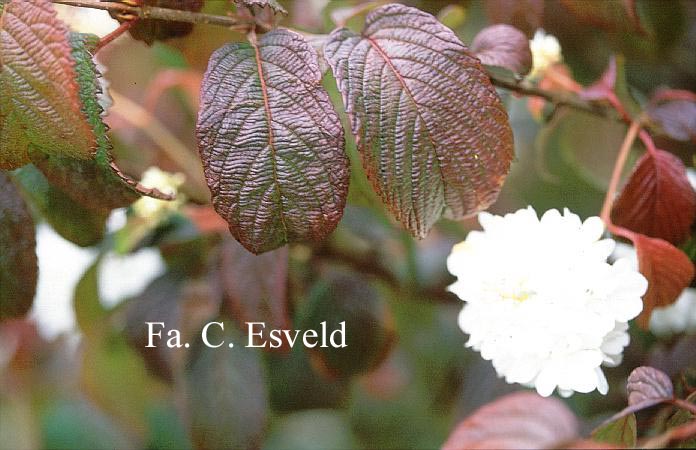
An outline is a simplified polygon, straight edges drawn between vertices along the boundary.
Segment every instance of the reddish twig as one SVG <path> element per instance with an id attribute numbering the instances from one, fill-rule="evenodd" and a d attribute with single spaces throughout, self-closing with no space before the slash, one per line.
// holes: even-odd
<path id="1" fill-rule="evenodd" d="M 118 28 L 113 31 L 99 40 L 99 41 L 95 47 L 93 53 L 95 54 L 110 43 L 129 30 L 135 23 L 137 19 L 128 20 L 121 23 Z"/>
<path id="2" fill-rule="evenodd" d="M 613 225 L 611 221 L 611 210 L 621 177 L 628 155 L 633 144 L 641 129 L 641 120 L 633 121 L 626 135 L 619 151 L 610 182 L 603 204 L 600 216 L 609 230 L 613 233 L 621 235 L 625 237 L 625 233 L 615 233 L 611 228 L 620 228 Z"/>
<path id="3" fill-rule="evenodd" d="M 696 415 L 696 405 L 684 400 L 680 399 L 673 399 L 671 403 L 676 406 L 686 410 L 690 412 L 695 415 Z"/>

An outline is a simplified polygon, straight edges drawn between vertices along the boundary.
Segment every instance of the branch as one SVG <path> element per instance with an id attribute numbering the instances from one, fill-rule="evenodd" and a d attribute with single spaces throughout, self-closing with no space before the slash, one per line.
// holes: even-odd
<path id="1" fill-rule="evenodd" d="M 125 14 L 129 14 L 135 17 L 145 19 L 156 19 L 168 21 L 215 25 L 242 30 L 247 28 L 249 23 L 232 17 L 166 8 L 143 5 L 144 6 L 133 6 L 122 3 L 93 0 L 52 0 L 52 3 L 103 10 Z"/>
<path id="2" fill-rule="evenodd" d="M 135 17 L 202 24 L 217 25 L 241 31 L 245 31 L 251 24 L 236 17 L 222 16 L 167 8 L 148 6 L 133 6 L 121 3 L 95 0 L 52 0 L 53 3 L 104 10 L 125 14 L 129 14 Z M 543 90 L 524 82 L 516 83 L 499 77 L 489 72 L 490 79 L 494 85 L 511 91 L 521 95 L 540 97 L 557 106 L 562 105 L 603 117 L 616 118 L 612 108 L 598 103 L 585 101 L 567 93 L 549 91 Z"/>
<path id="3" fill-rule="evenodd" d="M 562 105 L 566 106 L 592 114 L 604 117 L 616 117 L 611 107 L 605 107 L 598 103 L 593 103 L 582 100 L 574 96 L 560 92 L 547 91 L 528 84 L 523 82 L 517 83 L 497 77 L 495 74 L 488 73 L 493 85 L 503 88 L 522 95 L 540 97 L 557 106 Z"/>

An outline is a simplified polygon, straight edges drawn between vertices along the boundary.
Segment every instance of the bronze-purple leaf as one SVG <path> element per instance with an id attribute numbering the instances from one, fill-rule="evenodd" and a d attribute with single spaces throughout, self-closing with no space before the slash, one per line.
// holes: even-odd
<path id="1" fill-rule="evenodd" d="M 501 397 L 483 406 L 457 425 L 443 445 L 443 450 L 477 449 L 566 448 L 561 446 L 578 437 L 578 421 L 570 409 L 560 400 L 553 398 L 545 398 L 531 392 L 519 391 Z"/>
<path id="2" fill-rule="evenodd" d="M 633 370 L 629 376 L 627 382 L 628 402 L 630 406 L 654 404 L 673 399 L 673 386 L 669 377 L 663 372 L 657 369 L 647 366 L 642 366 Z"/>
<path id="3" fill-rule="evenodd" d="M 322 239 L 334 229 L 342 215 L 347 195 L 349 175 L 348 160 L 344 150 L 344 136 L 340 121 L 322 86 L 316 51 L 297 33 L 284 29 L 276 29 L 249 43 L 233 43 L 225 45 L 213 54 L 203 81 L 197 131 L 200 152 L 215 209 L 229 223 L 232 234 L 250 251 L 257 254 L 277 248 L 289 242 Z"/>
<path id="4" fill-rule="evenodd" d="M 629 376 L 627 382 L 628 406 L 605 421 L 600 426 L 600 428 L 634 413 L 653 406 L 663 402 L 667 402 L 673 399 L 673 385 L 668 375 L 661 371 L 652 367 L 646 366 L 642 366 L 633 370 Z"/>
<path id="5" fill-rule="evenodd" d="M 406 6 L 391 4 L 376 9 L 368 15 L 361 36 L 343 27 L 331 33 L 325 48 L 325 56 L 333 71 L 362 154 L 363 164 L 374 188 L 397 219 L 416 236 L 423 237 L 441 216 L 458 219 L 477 213 L 494 202 L 509 170 L 513 154 L 512 134 L 505 110 L 480 63 L 451 31 L 429 14 Z"/>
<path id="6" fill-rule="evenodd" d="M 5 172 L 0 171 L 0 319 L 20 317 L 27 313 L 32 304 L 36 288 L 38 267 L 35 249 L 36 244 L 33 220 L 16 186 Z"/>
<path id="7" fill-rule="evenodd" d="M 483 64 L 505 68 L 516 74 L 525 75 L 531 70 L 532 64 L 532 54 L 530 49 L 529 42 L 525 34 L 513 26 L 504 24 L 497 24 L 485 28 L 478 33 L 472 42 L 471 49 Z"/>

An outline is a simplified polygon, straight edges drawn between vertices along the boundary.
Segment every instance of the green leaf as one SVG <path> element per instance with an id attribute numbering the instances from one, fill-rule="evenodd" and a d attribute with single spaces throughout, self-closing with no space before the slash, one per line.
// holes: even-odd
<path id="1" fill-rule="evenodd" d="M 229 223 L 232 234 L 250 251 L 257 254 L 277 248 L 289 242 L 322 239 L 334 229 L 342 215 L 347 195 L 349 174 L 348 160 L 344 150 L 344 136 L 340 121 L 323 87 L 315 50 L 297 33 L 283 29 L 278 29 L 264 35 L 258 42 L 227 44 L 212 54 L 203 82 L 197 130 L 200 151 L 216 211 Z"/>
<path id="2" fill-rule="evenodd" d="M 82 450 L 112 450 L 116 448 L 132 448 L 135 444 L 124 432 L 122 428 L 117 427 L 107 415 L 96 409 L 86 401 L 77 399 L 59 399 L 48 404 L 41 420 L 43 439 L 43 448 Z"/>
<path id="3" fill-rule="evenodd" d="M 5 172 L 0 171 L 0 320 L 10 318 L 20 317 L 26 314 L 31 307 L 36 289 L 38 267 L 35 249 L 36 245 L 34 225 L 33 220 L 18 190 Z"/>
<path id="4" fill-rule="evenodd" d="M 64 238 L 80 246 L 86 247 L 96 244 L 104 237 L 107 214 L 103 212 L 94 211 L 84 207 L 72 200 L 69 196 L 59 189 L 51 185 L 42 173 L 33 164 L 28 164 L 15 171 L 13 177 L 34 206 L 45 220 Z"/>
<path id="5" fill-rule="evenodd" d="M 330 35 L 324 54 L 333 71 L 362 154 L 364 168 L 375 189 L 397 219 L 416 236 L 423 237 L 443 214 L 448 218 L 460 219 L 486 208 L 495 200 L 509 170 L 513 154 L 512 134 L 505 109 L 480 63 L 452 32 L 427 13 L 406 6 L 391 4 L 376 9 L 368 15 L 361 36 L 345 28 L 336 30 Z"/>
<path id="6" fill-rule="evenodd" d="M 2 92 L 0 99 L 0 128 L 3 132 L 2 145 L 0 152 L 0 168 L 15 168 L 28 162 L 25 144 L 27 140 L 54 155 L 64 155 L 83 160 L 92 158 L 96 144 L 96 138 L 82 111 L 75 69 L 68 40 L 68 30 L 57 17 L 49 0 L 12 0 L 5 6 L 0 19 L 0 85 Z"/>
<path id="7" fill-rule="evenodd" d="M 109 314 L 105 307 L 101 304 L 100 300 L 98 283 L 99 267 L 101 260 L 100 256 L 85 272 L 75 287 L 73 299 L 73 304 L 76 321 L 80 329 L 88 338 L 93 335 L 95 331 L 100 332 L 107 323 Z"/>
<path id="8" fill-rule="evenodd" d="M 467 18 L 467 11 L 462 5 L 453 4 L 445 7 L 439 12 L 437 17 L 440 22 L 447 27 L 451 29 L 455 30 L 464 24 Z"/>
<path id="9" fill-rule="evenodd" d="M 106 323 L 100 328 L 94 327 L 94 332 L 89 339 L 83 340 L 79 379 L 81 390 L 93 403 L 141 439 L 145 437 L 148 408 L 151 402 L 162 395 L 164 386 L 150 376 L 142 360 L 137 353 L 129 347 L 122 335 L 110 328 L 110 324 Z"/>
<path id="10" fill-rule="evenodd" d="M 219 348 L 207 347 L 199 338 L 192 350 L 192 357 L 187 368 L 185 379 L 191 435 L 195 447 L 203 449 L 252 448 L 259 446 L 266 424 L 268 412 L 268 404 L 265 380 L 260 358 L 260 352 L 255 349 L 245 347 L 240 333 L 233 328 L 233 323 L 224 323 L 224 330 L 213 324 L 208 330 L 208 339 L 211 344 L 225 343 Z M 234 348 L 227 347 L 231 341 L 235 344 Z"/>
<path id="11" fill-rule="evenodd" d="M 44 174 L 51 184 L 64 192 L 74 201 L 85 207 L 102 213 L 117 208 L 127 206 L 143 195 L 164 199 L 172 198 L 156 190 L 145 188 L 121 172 L 113 161 L 111 153 L 111 144 L 106 133 L 107 128 L 102 119 L 103 108 L 99 103 L 99 97 L 103 94 L 99 79 L 102 75 L 98 72 L 90 52 L 96 36 L 71 32 L 70 40 L 79 89 L 80 98 L 84 113 L 96 136 L 97 149 L 93 160 L 82 160 L 66 156 L 53 155 L 42 146 L 32 146 L 29 150 L 30 159 Z"/>
<path id="12" fill-rule="evenodd" d="M 623 448 L 630 448 L 635 447 L 637 438 L 637 427 L 635 414 L 630 414 L 611 422 L 601 426 L 592 432 L 592 438 L 596 441 L 619 446 Z"/>
<path id="13" fill-rule="evenodd" d="M 329 410 L 310 410 L 290 414 L 280 419 L 272 428 L 264 446 L 265 450 L 343 450 L 360 448 L 359 443 L 344 412 Z"/>
<path id="14" fill-rule="evenodd" d="M 326 322 L 327 331 L 339 329 L 341 322 L 345 322 L 345 340 L 346 348 L 322 347 L 309 348 L 308 352 L 315 366 L 331 378 L 344 378 L 373 370 L 388 356 L 396 337 L 389 308 L 378 292 L 367 280 L 356 274 L 336 272 L 326 276 L 314 286 L 305 305 L 298 313 L 299 321 L 299 328 L 318 330 L 322 322 Z"/>

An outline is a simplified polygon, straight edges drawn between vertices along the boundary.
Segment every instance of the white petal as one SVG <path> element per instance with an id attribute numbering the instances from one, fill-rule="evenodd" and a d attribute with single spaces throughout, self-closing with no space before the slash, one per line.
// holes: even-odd
<path id="1" fill-rule="evenodd" d="M 582 234 L 585 239 L 589 242 L 594 242 L 599 240 L 603 234 L 605 229 L 604 222 L 598 217 L 595 216 L 587 218 L 583 223 L 582 228 Z"/>
<path id="2" fill-rule="evenodd" d="M 608 383 L 604 374 L 603 373 L 602 368 L 598 367 L 594 369 L 596 370 L 595 371 L 597 379 L 596 385 L 597 383 L 597 389 L 602 395 L 606 395 L 608 392 Z"/>

